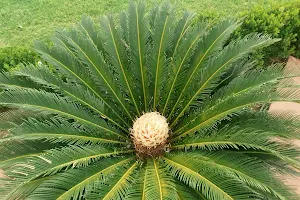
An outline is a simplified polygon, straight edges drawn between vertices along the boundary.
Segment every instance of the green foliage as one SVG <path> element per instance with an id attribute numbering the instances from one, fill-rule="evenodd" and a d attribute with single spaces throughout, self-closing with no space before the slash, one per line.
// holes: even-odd
<path id="1" fill-rule="evenodd" d="M 104 1 L 94 0 L 85 1 L 79 0 L 65 0 L 62 2 L 55 0 L 37 1 L 0 0 L 1 14 L 0 47 L 23 45 L 21 46 L 32 47 L 35 40 L 49 40 L 56 28 L 69 27 L 81 18 L 82 14 L 89 14 L 94 20 L 98 20 L 99 15 L 119 12 L 127 7 L 128 0 L 108 0 Z M 223 18 L 234 13 L 236 16 L 239 12 L 251 9 L 255 5 L 261 5 L 266 8 L 271 0 L 229 0 L 225 2 L 221 0 L 170 0 L 180 11 L 187 10 L 192 10 L 201 15 Z M 151 7 L 163 2 L 163 0 L 147 0 L 147 7 Z M 291 0 L 275 0 L 278 2 L 287 2 Z"/>
<path id="2" fill-rule="evenodd" d="M 228 43 L 228 40 L 241 25 L 241 21 L 225 20 L 214 25 L 206 22 L 193 23 L 194 13 L 186 12 L 178 20 L 174 7 L 166 3 L 147 12 L 145 3 L 131 3 L 127 11 L 121 13 L 119 19 L 108 16 L 102 17 L 99 24 L 86 16 L 74 27 L 68 30 L 56 31 L 51 47 L 39 42 L 35 47 L 38 53 L 51 68 L 42 63 L 21 65 L 9 72 L 2 72 L 0 76 L 0 104 L 14 109 L 0 114 L 0 128 L 8 133 L 0 138 L 0 167 L 8 177 L 1 179 L 0 190 L 0 198 L 5 200 L 26 199 L 38 200 L 121 199 L 163 200 L 196 199 L 210 200 L 257 199 L 288 200 L 298 199 L 294 192 L 280 181 L 278 174 L 288 175 L 297 173 L 295 169 L 300 169 L 299 148 L 291 143 L 291 139 L 299 138 L 299 115 L 284 112 L 270 113 L 265 110 L 254 111 L 253 107 L 277 101 L 300 101 L 298 89 L 288 79 L 300 74 L 293 70 L 283 71 L 283 66 L 275 64 L 265 68 L 252 70 L 257 62 L 248 59 L 250 54 L 279 41 L 266 34 L 251 33 Z M 134 120 L 144 113 L 153 111 L 161 113 L 167 120 L 170 130 L 170 135 L 163 149 L 156 149 L 164 152 L 158 156 L 135 155 L 135 146 L 129 132 Z"/>
<path id="3" fill-rule="evenodd" d="M 32 50 L 26 47 L 6 47 L 4 48 L 0 48 L 0 70 L 8 70 L 16 66 L 21 63 L 35 63 L 39 60 L 39 56 Z"/>
<path id="4" fill-rule="evenodd" d="M 244 22 L 240 28 L 235 33 L 235 38 L 240 36 L 244 36 L 250 32 L 255 32 L 266 33 L 272 36 L 272 37 L 281 38 L 282 40 L 274 45 L 263 50 L 263 52 L 257 53 L 253 55 L 263 63 L 264 62 L 267 64 L 271 62 L 281 61 L 285 61 L 288 56 L 292 55 L 296 57 L 300 57 L 300 19 L 300 1 L 292 1 L 284 3 L 274 1 L 270 3 L 269 7 L 256 6 L 249 12 L 243 12 L 239 15 L 245 17 Z"/>

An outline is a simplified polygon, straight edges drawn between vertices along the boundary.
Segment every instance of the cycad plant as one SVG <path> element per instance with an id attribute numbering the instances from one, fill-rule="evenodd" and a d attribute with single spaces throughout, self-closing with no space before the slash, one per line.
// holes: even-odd
<path id="1" fill-rule="evenodd" d="M 40 63 L 36 66 L 28 64 L 10 72 L 1 74 L 0 81 L 3 90 L 0 96 L 0 104 L 13 109 L 2 114 L 1 123 L 7 134 L 1 138 L 0 165 L 7 177 L 0 182 L 1 199 L 59 200 L 72 199 L 143 199 L 147 200 L 178 199 L 232 200 L 237 199 L 298 199 L 292 190 L 278 179 L 299 169 L 299 150 L 289 141 L 299 137 L 298 130 L 299 124 L 297 114 L 285 112 L 268 112 L 264 107 L 274 101 L 296 101 L 300 98 L 291 78 L 297 75 L 293 70 L 283 71 L 283 66 L 275 64 L 263 70 L 255 70 L 255 61 L 249 59 L 249 53 L 278 41 L 266 35 L 253 33 L 235 41 L 227 42 L 231 34 L 242 21 L 226 20 L 214 25 L 204 22 L 196 23 L 193 13 L 186 12 L 177 20 L 177 14 L 168 3 L 155 7 L 147 14 L 144 3 L 130 3 L 127 12 L 120 13 L 120 18 L 109 16 L 102 17 L 99 26 L 86 16 L 73 29 L 57 31 L 50 46 L 39 43 L 35 46 L 48 66 Z"/>

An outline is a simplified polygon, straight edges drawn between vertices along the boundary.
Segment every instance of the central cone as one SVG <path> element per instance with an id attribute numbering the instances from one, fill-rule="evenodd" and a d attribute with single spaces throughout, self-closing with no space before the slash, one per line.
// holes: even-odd
<path id="1" fill-rule="evenodd" d="M 167 138 L 169 137 L 169 129 L 167 121 L 165 117 L 161 115 L 157 112 L 150 112 L 144 114 L 135 121 L 131 130 L 130 130 L 137 153 L 140 154 L 153 155 L 151 156 L 157 155 L 163 153 L 165 146 L 167 142 Z"/>

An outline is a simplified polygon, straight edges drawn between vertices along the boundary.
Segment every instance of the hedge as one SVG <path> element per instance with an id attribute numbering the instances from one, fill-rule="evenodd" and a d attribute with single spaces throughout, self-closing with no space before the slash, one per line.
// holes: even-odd
<path id="1" fill-rule="evenodd" d="M 279 3 L 274 0 L 269 3 L 271 3 L 269 7 L 257 5 L 257 6 L 246 12 L 240 13 L 239 16 L 244 18 L 243 23 L 239 29 L 235 31 L 231 39 L 234 39 L 238 37 L 242 37 L 251 32 L 258 32 L 270 34 L 273 38 L 282 38 L 281 41 L 263 50 L 252 55 L 253 56 L 260 61 L 260 65 L 263 66 L 267 65 L 273 62 L 284 62 L 289 55 L 292 55 L 296 57 L 300 57 L 300 0 L 292 0 L 283 4 L 284 3 Z M 32 50 L 26 47 L 8 47 L 0 49 L 0 70 L 7 69 L 14 67 L 19 63 L 36 63 L 39 59 L 38 55 Z M 199 19 L 205 19 L 212 20 L 216 22 L 221 20 L 219 15 L 211 13 L 200 14 Z"/>
<path id="2" fill-rule="evenodd" d="M 4 48 L 0 48 L 0 70 L 7 70 L 11 68 L 15 67 L 20 63 L 35 63 L 39 60 L 39 56 L 35 53 L 35 51 L 27 47 L 6 47 Z"/>
<path id="3" fill-rule="evenodd" d="M 284 3 L 277 3 L 275 1 L 268 7 L 255 6 L 250 12 L 244 12 L 240 14 L 241 17 L 245 17 L 244 21 L 241 27 L 235 32 L 234 37 L 238 37 L 243 36 L 251 32 L 258 32 L 270 34 L 273 38 L 281 38 L 282 40 L 271 46 L 266 48 L 262 52 L 254 54 L 255 57 L 259 59 L 265 64 L 269 64 L 273 62 L 279 62 L 286 61 L 289 55 L 292 55 L 296 57 L 300 57 L 300 0 L 295 1 L 291 1 Z"/>

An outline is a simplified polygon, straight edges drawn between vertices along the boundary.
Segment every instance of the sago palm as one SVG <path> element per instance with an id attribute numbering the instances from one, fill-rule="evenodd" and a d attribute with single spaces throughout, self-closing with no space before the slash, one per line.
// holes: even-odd
<path id="1" fill-rule="evenodd" d="M 0 165 L 7 177 L 0 181 L 1 199 L 51 200 L 56 199 L 140 199 L 153 200 L 196 199 L 219 200 L 246 199 L 298 199 L 292 190 L 280 181 L 280 177 L 294 173 L 299 169 L 299 150 L 290 141 L 298 136 L 299 123 L 297 115 L 286 112 L 269 113 L 266 109 L 256 109 L 273 101 L 297 101 L 300 97 L 290 77 L 298 75 L 293 70 L 283 71 L 282 65 L 273 65 L 263 70 L 255 69 L 255 61 L 249 59 L 249 53 L 278 41 L 266 35 L 253 33 L 228 43 L 230 35 L 242 22 L 233 20 L 226 20 L 214 25 L 204 22 L 196 23 L 191 12 L 186 12 L 177 20 L 177 14 L 168 3 L 155 7 L 148 14 L 143 3 L 130 3 L 127 12 L 121 12 L 119 20 L 111 16 L 101 17 L 99 26 L 85 15 L 74 29 L 57 31 L 50 46 L 37 43 L 36 48 L 49 67 L 40 63 L 36 66 L 28 64 L 8 73 L 2 73 L 0 82 L 3 90 L 0 96 L 0 104 L 13 109 L 2 114 L 1 122 L 7 133 L 1 138 Z"/>

